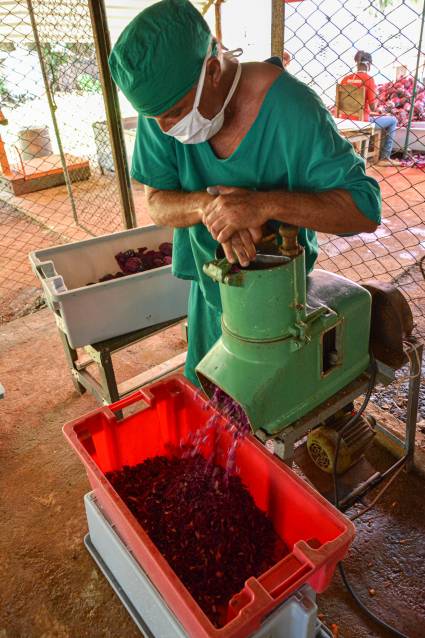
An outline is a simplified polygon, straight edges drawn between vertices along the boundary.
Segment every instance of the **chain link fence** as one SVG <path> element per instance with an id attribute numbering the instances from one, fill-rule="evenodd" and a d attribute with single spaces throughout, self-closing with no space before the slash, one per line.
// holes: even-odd
<path id="1" fill-rule="evenodd" d="M 321 234 L 319 266 L 359 282 L 373 278 L 394 283 L 403 291 L 413 311 L 418 336 L 425 337 L 425 285 L 423 264 L 425 252 L 425 89 L 424 85 L 425 57 L 422 44 L 423 32 L 423 3 L 407 0 L 304 0 L 300 2 L 285 3 L 284 48 L 293 56 L 288 70 L 315 90 L 335 116 L 349 114 L 338 112 L 337 90 L 343 79 L 356 71 L 355 55 L 358 50 L 370 53 L 373 61 L 370 72 L 376 84 L 375 110 L 379 115 L 392 116 L 396 125 L 390 165 L 383 167 L 378 160 L 385 138 L 384 129 L 380 141 L 373 135 L 381 129 L 375 124 L 374 132 L 368 131 L 360 121 L 364 116 L 351 123 L 351 131 L 337 119 L 342 132 L 366 158 L 368 173 L 380 183 L 383 200 L 383 221 L 375 233 L 342 238 Z M 351 112 L 365 104 L 358 99 Z"/>
<path id="2" fill-rule="evenodd" d="M 27 255 L 32 250 L 112 232 L 123 228 L 119 183 L 115 171 L 90 15 L 87 0 L 0 0 L 0 319 L 0 323 L 26 312 L 39 302 L 37 283 L 30 269 Z M 136 117 L 123 118 L 123 126 L 129 154 L 135 138 Z"/>
<path id="3" fill-rule="evenodd" d="M 88 4 L 87 0 L 0 0 L 0 107 L 2 114 L 0 135 L 0 322 L 13 318 L 36 303 L 39 292 L 26 256 L 31 250 L 123 229 L 119 183 L 115 172 Z M 377 110 L 382 114 L 393 115 L 397 121 L 392 158 L 400 160 L 397 164 L 382 167 L 378 163 L 379 143 L 357 123 L 355 131 L 342 131 L 367 159 L 367 172 L 379 181 L 383 196 L 383 222 L 374 234 L 351 237 L 320 236 L 321 252 L 318 265 L 357 281 L 375 278 L 396 283 L 409 299 L 415 318 L 417 334 L 425 337 L 425 286 L 422 260 L 425 254 L 425 126 L 424 55 L 422 49 L 423 4 L 410 0 L 304 0 L 285 3 L 284 41 L 286 50 L 292 55 L 289 71 L 311 86 L 335 114 L 336 92 L 340 80 L 355 69 L 354 56 L 357 50 L 368 51 L 373 58 L 372 74 L 378 87 Z M 136 119 L 130 115 L 122 119 L 127 152 L 130 159 L 135 138 Z M 143 210 L 143 194 L 139 193 L 137 208 Z"/>

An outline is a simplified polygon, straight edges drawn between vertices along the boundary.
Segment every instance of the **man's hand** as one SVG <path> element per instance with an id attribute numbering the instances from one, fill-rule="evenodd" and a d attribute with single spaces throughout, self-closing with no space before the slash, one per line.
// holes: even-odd
<path id="1" fill-rule="evenodd" d="M 223 244 L 229 241 L 237 232 L 244 231 L 248 229 L 259 229 L 267 220 L 267 215 L 261 201 L 261 193 L 241 188 L 217 186 L 215 188 L 219 193 L 207 206 L 204 210 L 203 217 L 203 222 L 207 227 L 213 238 Z M 246 232 L 243 237 L 247 238 Z"/>
<path id="2" fill-rule="evenodd" d="M 256 251 L 255 244 L 261 240 L 262 236 L 262 232 L 261 228 L 251 229 L 242 230 L 233 234 L 229 241 L 223 242 L 222 246 L 227 260 L 231 263 L 239 262 L 241 266 L 246 267 L 256 258 Z"/>

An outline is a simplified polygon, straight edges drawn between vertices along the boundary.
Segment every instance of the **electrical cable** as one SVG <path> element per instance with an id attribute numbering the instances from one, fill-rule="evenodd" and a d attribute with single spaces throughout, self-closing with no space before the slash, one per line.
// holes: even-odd
<path id="1" fill-rule="evenodd" d="M 418 368 L 418 372 L 417 373 L 413 375 L 409 375 L 406 380 L 412 380 L 420 376 L 421 375 L 421 371 L 422 363 L 417 349 L 414 350 L 414 351 Z M 407 349 L 403 348 L 404 353 L 407 355 L 411 368 L 414 368 L 413 360 L 412 359 L 411 352 Z M 411 345 L 409 341 L 407 340 L 403 340 L 403 344 L 407 344 Z"/>
<path id="2" fill-rule="evenodd" d="M 410 375 L 406 375 L 402 377 L 398 377 L 392 384 L 396 387 L 407 381 L 413 380 L 421 375 L 421 361 L 416 347 L 413 351 L 418 366 L 418 370 L 416 374 Z M 411 369 L 414 369 L 414 365 L 411 348 L 415 345 L 407 338 L 403 338 L 402 342 L 403 346 L 403 352 L 406 356 L 409 361 Z"/>
<path id="3" fill-rule="evenodd" d="M 374 507 L 393 482 L 403 469 L 406 461 L 404 457 L 403 464 L 398 467 L 392 474 L 390 478 L 383 488 L 382 488 L 371 502 L 365 507 L 362 510 L 351 516 L 349 516 L 350 520 L 353 521 L 359 518 L 369 511 L 373 507 Z"/>
<path id="4" fill-rule="evenodd" d="M 394 636 L 398 638 L 410 638 L 406 635 L 396 629 L 379 618 L 368 608 L 358 596 L 351 586 L 347 578 L 342 562 L 338 563 L 338 567 L 341 577 L 346 588 L 353 598 L 357 604 L 368 617 L 374 622 L 389 632 Z"/>
<path id="5" fill-rule="evenodd" d="M 337 472 L 338 464 L 338 460 L 341 443 L 344 432 L 355 423 L 362 415 L 368 404 L 374 388 L 377 374 L 377 365 L 375 359 L 371 356 L 371 371 L 368 386 L 365 397 L 362 404 L 356 414 L 351 417 L 343 427 L 339 430 L 336 441 L 334 463 L 332 471 L 334 491 L 334 504 L 339 510 L 338 477 Z M 389 632 L 394 636 L 398 638 L 409 638 L 407 636 L 382 620 L 377 616 L 366 606 L 353 589 L 347 578 L 342 561 L 337 565 L 343 582 L 347 590 L 362 611 L 375 623 Z"/>

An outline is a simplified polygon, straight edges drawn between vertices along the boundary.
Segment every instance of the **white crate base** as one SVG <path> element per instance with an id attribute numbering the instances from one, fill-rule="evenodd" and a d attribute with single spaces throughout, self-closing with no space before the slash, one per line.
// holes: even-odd
<path id="1" fill-rule="evenodd" d="M 142 633 L 148 638 L 195 638 L 186 633 L 179 621 L 168 607 L 161 595 L 129 551 L 100 509 L 96 501 L 93 491 L 84 497 L 89 533 L 85 539 L 86 547 L 98 565 Z M 314 591 L 306 585 L 281 604 L 266 620 L 258 630 L 246 638 L 324 638 L 330 635 L 317 618 L 317 610 Z"/>

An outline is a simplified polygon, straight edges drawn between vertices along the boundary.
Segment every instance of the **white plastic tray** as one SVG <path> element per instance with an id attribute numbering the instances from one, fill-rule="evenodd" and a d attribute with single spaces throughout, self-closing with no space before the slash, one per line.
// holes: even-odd
<path id="1" fill-rule="evenodd" d="M 81 347 L 185 316 L 187 312 L 187 304 L 190 282 L 172 277 L 171 265 L 109 281 L 87 286 L 88 282 L 95 282 L 106 274 L 120 271 L 114 256 L 119 252 L 144 246 L 150 249 L 157 249 L 162 242 L 172 242 L 172 229 L 152 225 L 32 252 L 29 257 L 33 270 L 41 282 L 46 302 L 55 313 L 58 325 L 65 332 L 72 347 Z"/>
<path id="2" fill-rule="evenodd" d="M 424 153 L 425 151 L 425 122 L 412 122 L 408 138 L 408 148 L 413 151 Z M 407 127 L 401 127 L 396 129 L 394 140 L 394 152 L 404 150 L 407 134 Z"/>

